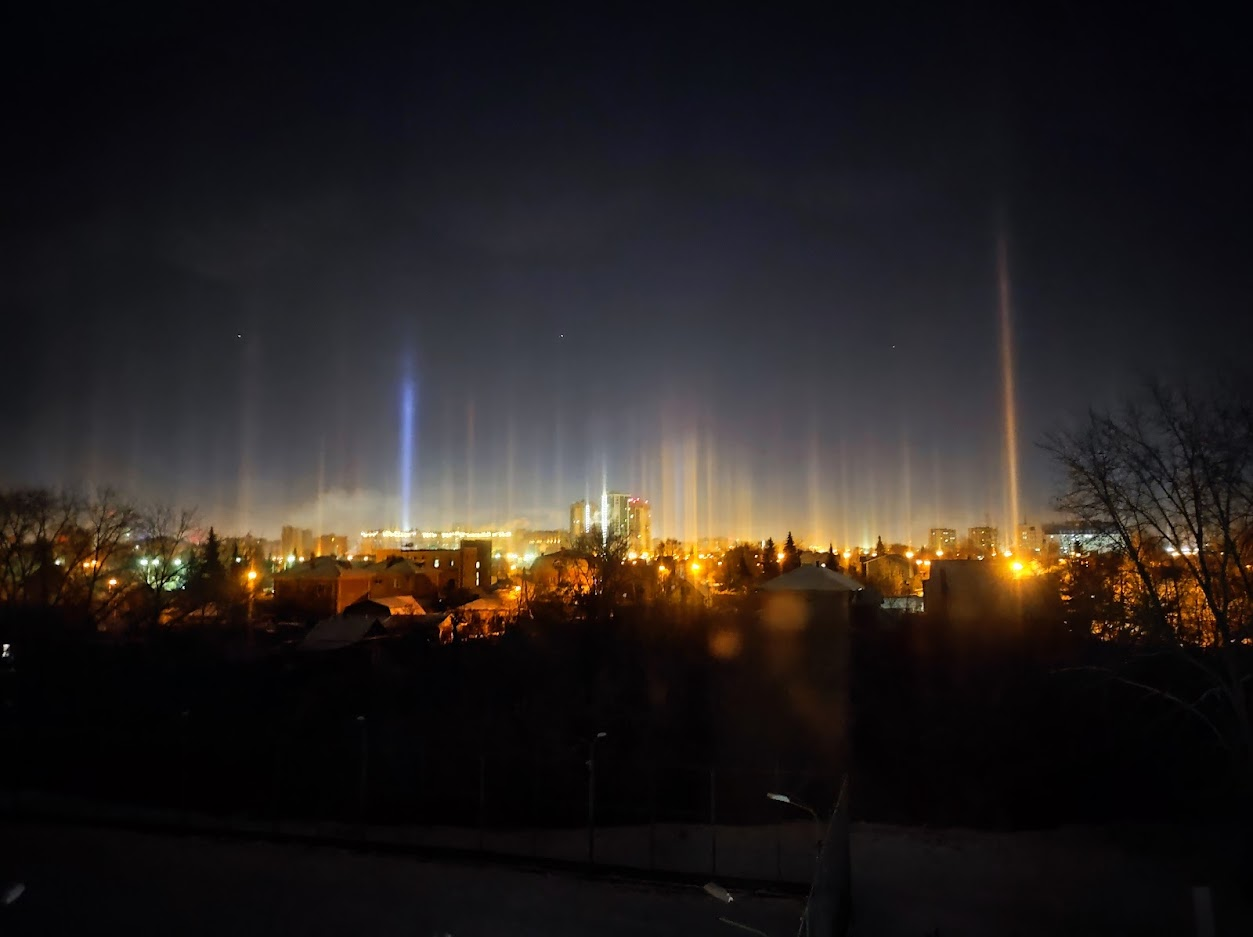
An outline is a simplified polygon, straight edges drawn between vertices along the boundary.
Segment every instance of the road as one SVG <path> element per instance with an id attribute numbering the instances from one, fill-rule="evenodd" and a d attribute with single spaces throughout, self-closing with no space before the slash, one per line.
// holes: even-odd
<path id="1" fill-rule="evenodd" d="M 717 921 L 730 910 L 694 888 L 666 888 L 570 877 L 507 868 L 430 862 L 332 849 L 134 833 L 110 829 L 34 824 L 1 824 L 0 829 L 0 880 L 25 882 L 26 891 L 12 906 L 0 909 L 0 932 L 6 935 L 116 933 L 132 935 L 344 935 L 382 935 L 476 937 L 480 935 L 721 935 L 744 934 Z M 745 896 L 732 907 L 738 920 L 779 937 L 795 934 L 799 908 L 795 900 Z"/>

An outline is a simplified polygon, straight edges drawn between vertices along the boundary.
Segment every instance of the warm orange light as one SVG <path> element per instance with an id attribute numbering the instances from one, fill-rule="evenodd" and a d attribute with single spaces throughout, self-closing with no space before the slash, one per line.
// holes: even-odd
<path id="1" fill-rule="evenodd" d="M 690 568 L 693 573 L 699 573 L 701 570 L 701 564 L 697 562 L 692 562 Z"/>
<path id="2" fill-rule="evenodd" d="M 115 587 L 118 582 L 116 578 L 110 578 L 108 581 L 108 585 L 111 587 Z"/>
<path id="3" fill-rule="evenodd" d="M 254 570 L 249 570 L 247 574 L 247 579 L 251 582 L 255 581 L 257 577 L 257 572 Z"/>

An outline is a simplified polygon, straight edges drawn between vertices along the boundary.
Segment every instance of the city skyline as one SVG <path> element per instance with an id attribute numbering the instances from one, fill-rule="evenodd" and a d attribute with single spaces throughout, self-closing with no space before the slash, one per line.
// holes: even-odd
<path id="1" fill-rule="evenodd" d="M 608 488 L 648 493 L 657 536 L 782 535 L 923 541 L 930 526 L 1014 528 L 1050 518 L 1058 480 L 1036 444 L 1048 431 L 1123 397 L 1145 378 L 1210 375 L 1250 345 L 1246 148 L 1232 142 L 1241 51 L 1226 34 L 1187 44 L 1203 24 L 1145 11 L 1140 30 L 1174 51 L 1167 71 L 1153 43 L 1125 44 L 1122 18 L 1100 14 L 1023 29 L 998 16 L 970 23 L 933 10 L 901 23 L 806 21 L 763 9 L 715 22 L 691 13 L 617 20 L 598 9 L 556 18 L 517 12 L 485 23 L 455 8 L 355 23 L 349 29 L 257 11 L 245 30 L 185 13 L 87 12 L 73 27 L 32 8 L 15 25 L 13 137 L 0 286 L 14 358 L 10 397 L 0 415 L 2 485 L 109 485 L 147 500 L 197 507 L 205 522 L 226 530 L 275 530 L 288 522 L 330 531 L 378 525 L 562 526 L 565 504 Z M 1178 341 L 1182 319 L 1221 342 Z"/>

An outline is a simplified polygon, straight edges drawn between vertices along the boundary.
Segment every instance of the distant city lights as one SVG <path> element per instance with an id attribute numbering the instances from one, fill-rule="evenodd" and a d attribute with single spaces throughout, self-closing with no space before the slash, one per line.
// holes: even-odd
<path id="1" fill-rule="evenodd" d="M 386 529 L 367 531 L 361 531 L 360 536 L 364 539 L 383 539 L 409 541 L 442 539 L 446 540 L 459 539 L 509 539 L 513 536 L 512 531 L 502 530 L 490 530 L 470 531 L 460 530 L 438 531 L 429 531 Z"/>

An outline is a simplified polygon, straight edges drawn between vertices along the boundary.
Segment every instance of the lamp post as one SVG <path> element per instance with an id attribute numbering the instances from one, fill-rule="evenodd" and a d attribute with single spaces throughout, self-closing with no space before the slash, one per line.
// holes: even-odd
<path id="1" fill-rule="evenodd" d="M 588 864 L 593 866 L 595 854 L 595 748 L 597 740 L 605 738 L 607 733 L 601 730 L 588 740 L 588 758 L 586 763 L 588 770 L 588 794 L 587 827 Z"/>
<path id="2" fill-rule="evenodd" d="M 784 794 L 771 792 L 767 794 L 768 799 L 792 806 L 809 814 L 814 820 L 816 840 L 816 848 L 821 851 L 822 839 L 822 821 L 816 811 L 811 807 Z"/>
<path id="3" fill-rule="evenodd" d="M 249 569 L 246 575 L 248 595 L 247 612 L 247 633 L 250 646 L 254 639 L 254 630 L 253 626 L 254 614 L 254 609 L 255 587 L 258 575 L 256 569 Z"/>

